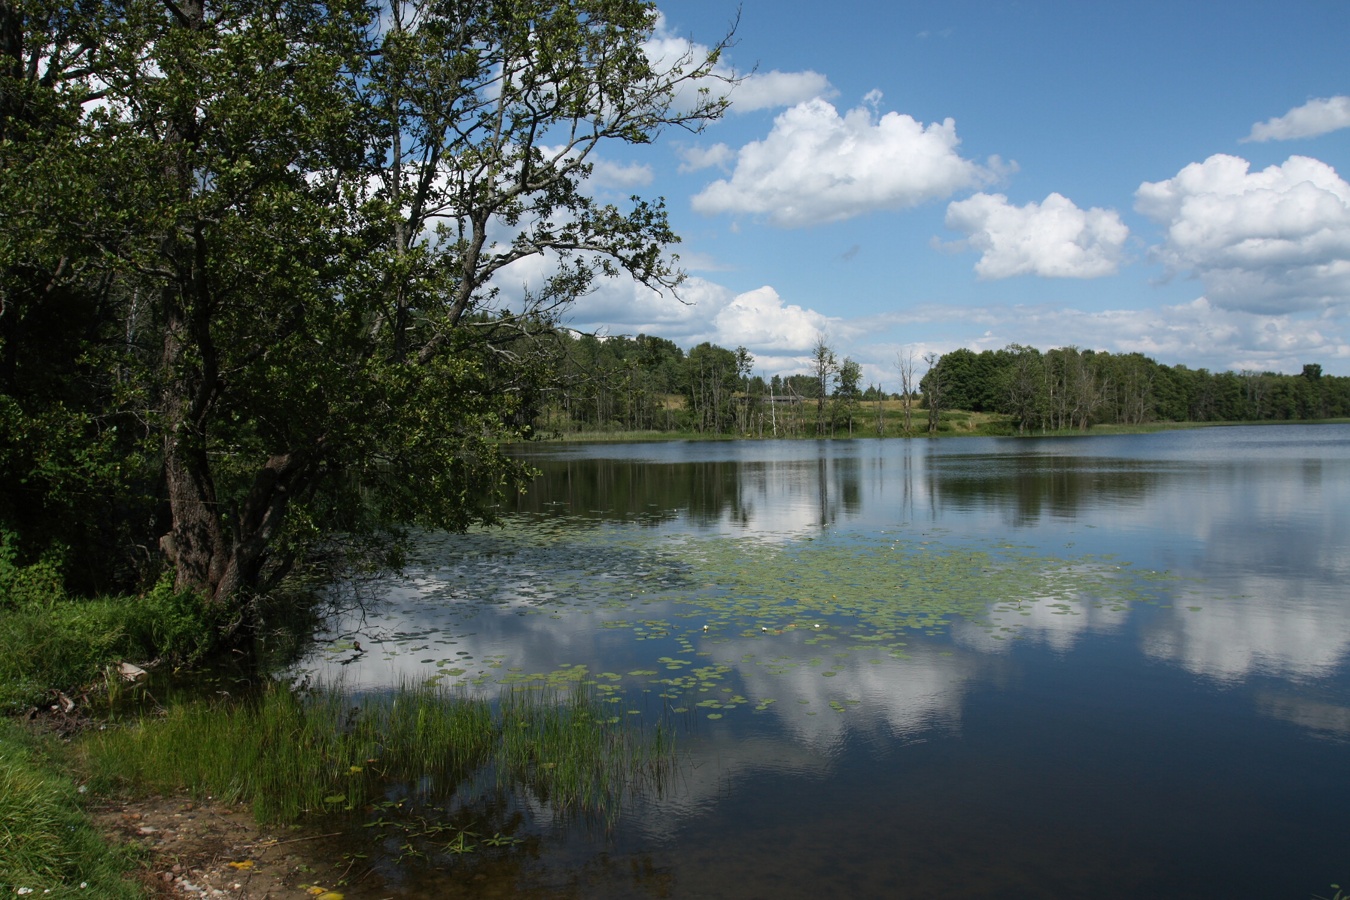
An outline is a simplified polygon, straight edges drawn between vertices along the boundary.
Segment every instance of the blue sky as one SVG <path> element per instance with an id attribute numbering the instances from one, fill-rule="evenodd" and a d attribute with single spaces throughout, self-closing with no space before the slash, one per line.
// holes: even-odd
<path id="1" fill-rule="evenodd" d="M 800 372 L 818 335 L 863 365 L 865 380 L 898 390 L 897 355 L 1026 344 L 1144 353 L 1168 365 L 1295 372 L 1315 361 L 1331 374 L 1350 375 L 1350 59 L 1350 2 L 938 2 L 668 0 L 653 54 L 717 41 L 740 10 L 736 41 L 723 62 L 744 76 L 727 117 L 697 136 L 673 129 L 648 148 L 607 148 L 596 169 L 595 191 L 666 197 L 688 279 L 681 302 L 612 281 L 574 307 L 570 321 L 578 328 L 662 335 L 687 347 L 703 340 L 750 349 L 762 374 Z"/>

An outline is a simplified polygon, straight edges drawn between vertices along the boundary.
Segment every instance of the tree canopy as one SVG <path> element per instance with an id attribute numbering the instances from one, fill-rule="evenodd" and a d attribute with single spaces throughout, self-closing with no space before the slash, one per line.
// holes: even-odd
<path id="1" fill-rule="evenodd" d="M 724 92 L 706 90 L 721 44 L 705 57 L 659 61 L 647 54 L 658 11 L 643 0 L 417 0 L 374 7 L 356 0 L 75 0 L 5 0 L 0 6 L 0 459 L 4 477 L 0 525 L 37 543 L 103 548 L 85 566 L 128 577 L 168 565 L 178 585 L 247 617 L 249 598 L 275 584 L 309 553 L 354 538 L 387 539 L 409 522 L 456 529 L 491 519 L 494 499 L 517 484 L 524 471 L 499 451 L 499 438 L 524 421 L 539 343 L 561 310 L 605 276 L 622 274 L 667 289 L 683 277 L 665 250 L 676 241 L 660 201 L 599 202 L 585 187 L 597 150 L 607 145 L 644 144 L 667 126 L 697 129 L 723 112 Z M 511 264 L 538 255 L 554 274 L 518 304 L 503 303 L 499 283 Z"/>
<path id="2" fill-rule="evenodd" d="M 927 398 L 937 394 L 943 407 L 1004 414 L 1019 431 L 1081 429 L 1105 423 L 1133 425 L 1152 422 L 1306 420 L 1350 416 L 1350 378 L 1322 375 L 1319 364 L 1306 364 L 1298 376 L 1267 372 L 1220 372 L 1163 365 L 1139 353 L 1121 354 L 1067 347 L 1045 350 L 1012 344 L 1003 350 L 975 352 L 963 348 L 933 359 L 922 383 Z"/>

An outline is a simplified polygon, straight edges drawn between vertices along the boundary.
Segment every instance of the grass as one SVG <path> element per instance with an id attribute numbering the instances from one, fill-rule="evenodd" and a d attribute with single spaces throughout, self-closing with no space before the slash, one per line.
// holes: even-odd
<path id="1" fill-rule="evenodd" d="M 672 431 L 577 431 L 542 437 L 539 443 L 651 443 L 680 441 L 703 442 L 725 442 L 741 440 L 767 440 L 772 439 L 812 441 L 822 439 L 861 439 L 878 437 L 874 423 L 871 418 L 855 417 L 853 435 L 848 433 L 846 426 L 841 426 L 832 433 L 819 436 L 815 431 L 814 421 L 808 422 L 796 433 L 791 433 L 786 424 L 781 424 L 776 439 L 766 427 L 764 435 L 720 432 Z M 985 413 L 943 412 L 938 436 L 1009 434 L 1015 431 L 1004 417 Z M 899 415 L 888 414 L 884 438 L 929 437 L 926 410 L 914 416 L 910 433 L 904 433 Z"/>
<path id="2" fill-rule="evenodd" d="M 538 441 L 544 443 L 610 443 L 666 442 L 676 440 L 727 440 L 735 438 L 739 435 L 702 433 L 691 431 L 669 430 L 662 431 L 650 430 L 609 430 L 549 432 L 540 430 Z"/>
<path id="3" fill-rule="evenodd" d="M 0 719 L 0 895 L 10 896 L 22 894 L 41 898 L 75 896 L 115 899 L 143 897 L 140 886 L 125 877 L 137 865 L 127 850 L 109 847 L 94 829 L 79 807 L 77 788 L 18 726 Z"/>
<path id="4" fill-rule="evenodd" d="M 674 750 L 662 729 L 651 735 L 608 716 L 582 685 L 566 696 L 537 691 L 513 691 L 497 707 L 432 686 L 406 686 L 388 696 L 358 700 L 336 688 L 301 693 L 274 684 L 250 702 L 195 701 L 181 704 L 159 717 L 89 735 L 81 745 L 86 765 L 100 791 L 126 787 L 164 793 L 182 790 L 228 802 L 248 802 L 259 821 L 286 822 L 359 811 L 387 798 L 390 791 L 446 798 L 464 781 L 492 767 L 507 787 L 529 792 L 556 813 L 614 814 L 623 796 L 658 778 L 669 764 Z"/>
<path id="5" fill-rule="evenodd" d="M 1130 425 L 1126 424 L 1094 424 L 1088 433 L 1097 434 L 1130 434 L 1236 426 L 1277 426 L 1300 425 L 1341 424 L 1350 423 L 1350 419 L 1338 418 L 1323 419 L 1285 420 L 1223 421 L 1187 422 L 1154 422 Z M 1056 432 L 1053 434 L 1083 434 L 1078 429 L 1071 432 Z"/>
<path id="6" fill-rule="evenodd" d="M 414 841 L 431 838 L 451 827 L 436 806 L 449 798 L 472 805 L 485 789 L 528 795 L 557 817 L 579 813 L 612 819 L 624 797 L 659 781 L 673 760 L 673 748 L 663 729 L 652 734 L 609 717 L 583 684 L 565 694 L 520 690 L 495 706 L 431 686 L 408 686 L 387 696 L 358 699 L 340 690 L 296 691 L 274 685 L 245 701 L 191 699 L 125 724 L 86 734 L 64 762 L 76 766 L 96 792 L 126 788 L 164 794 L 184 791 L 229 802 L 248 802 L 261 822 L 293 822 L 308 818 L 351 819 L 375 808 L 405 818 L 390 824 Z M 216 627 L 193 596 L 174 592 L 166 582 L 140 597 L 73 598 L 64 592 L 58 566 L 46 560 L 19 566 L 4 534 L 0 534 L 0 714 L 51 703 L 61 690 L 76 698 L 90 687 L 121 685 L 109 672 L 118 661 L 192 660 L 209 651 Z M 123 876 L 137 867 L 129 852 L 107 845 L 79 807 L 80 791 L 42 748 L 54 749 L 0 718 L 0 896 L 93 896 L 115 900 L 144 896 L 140 886 Z M 517 840 L 499 832 L 478 841 L 485 847 L 507 846 Z M 457 852 L 468 852 L 465 836 L 479 837 L 461 824 Z"/>
<path id="7" fill-rule="evenodd" d="M 140 898 L 143 889 L 127 875 L 138 869 L 134 851 L 106 844 L 80 809 L 81 792 L 61 769 L 74 765 L 95 795 L 125 790 L 165 794 L 183 791 L 223 802 L 248 802 L 260 822 L 318 821 L 359 832 L 358 818 L 374 811 L 377 825 L 411 843 L 456 833 L 455 853 L 473 850 L 466 837 L 487 849 L 521 842 L 500 832 L 486 837 L 433 817 L 448 815 L 450 797 L 471 807 L 496 778 L 496 788 L 531 798 L 556 816 L 583 815 L 613 820 L 625 796 L 661 784 L 674 759 L 674 747 L 665 729 L 646 730 L 610 715 L 583 684 L 569 690 L 516 688 L 494 705 L 434 686 L 407 686 L 387 696 L 358 699 L 341 690 L 295 691 L 276 684 L 247 701 L 194 700 L 125 724 L 85 733 L 60 762 L 50 757 L 44 743 L 17 724 L 0 719 L 0 896 Z"/>

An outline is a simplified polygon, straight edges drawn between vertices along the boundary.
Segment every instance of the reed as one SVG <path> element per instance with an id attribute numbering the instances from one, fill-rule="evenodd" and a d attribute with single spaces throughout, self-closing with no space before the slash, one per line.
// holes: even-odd
<path id="1" fill-rule="evenodd" d="M 467 780 L 495 768 L 499 786 L 526 792 L 561 816 L 574 813 L 613 815 L 627 794 L 658 782 L 673 760 L 673 744 L 664 729 L 645 730 L 607 716 L 583 685 L 566 694 L 519 690 L 508 692 L 497 706 L 430 685 L 404 686 L 388 695 L 357 699 L 341 688 L 299 692 L 274 684 L 249 702 L 198 701 L 181 704 L 163 715 L 87 736 L 82 749 L 97 788 L 107 790 L 129 787 L 163 792 L 180 790 L 229 802 L 248 802 L 260 821 L 293 822 L 312 815 L 333 816 L 369 808 L 393 793 L 417 794 L 426 799 L 451 796 Z"/>
<path id="2" fill-rule="evenodd" d="M 618 809 L 624 796 L 652 785 L 659 789 L 674 757 L 673 743 L 667 729 L 659 724 L 649 732 L 626 726 L 620 718 L 609 715 L 587 684 L 578 683 L 565 693 L 555 688 L 521 687 L 504 694 L 500 707 L 500 743 L 498 753 L 498 783 L 529 790 L 539 801 L 552 806 L 557 812 L 610 812 Z"/>

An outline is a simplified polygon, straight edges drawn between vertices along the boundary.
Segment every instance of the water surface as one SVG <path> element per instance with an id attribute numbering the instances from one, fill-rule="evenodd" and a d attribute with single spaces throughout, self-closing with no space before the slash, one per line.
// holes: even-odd
<path id="1" fill-rule="evenodd" d="M 513 852 L 380 865 L 383 896 L 942 897 L 1309 897 L 1350 876 L 1345 819 L 1350 807 L 1350 426 L 1266 426 L 1081 438 L 639 444 L 527 448 L 541 476 L 500 529 L 463 536 L 425 535 L 406 577 L 377 586 L 382 603 L 344 621 L 304 671 L 366 690 L 428 677 L 491 696 L 509 684 L 588 680 L 621 718 L 675 725 L 681 750 L 672 782 L 631 802 L 613 827 L 554 822 L 540 803 L 513 801 L 511 823 L 531 841 Z"/>

